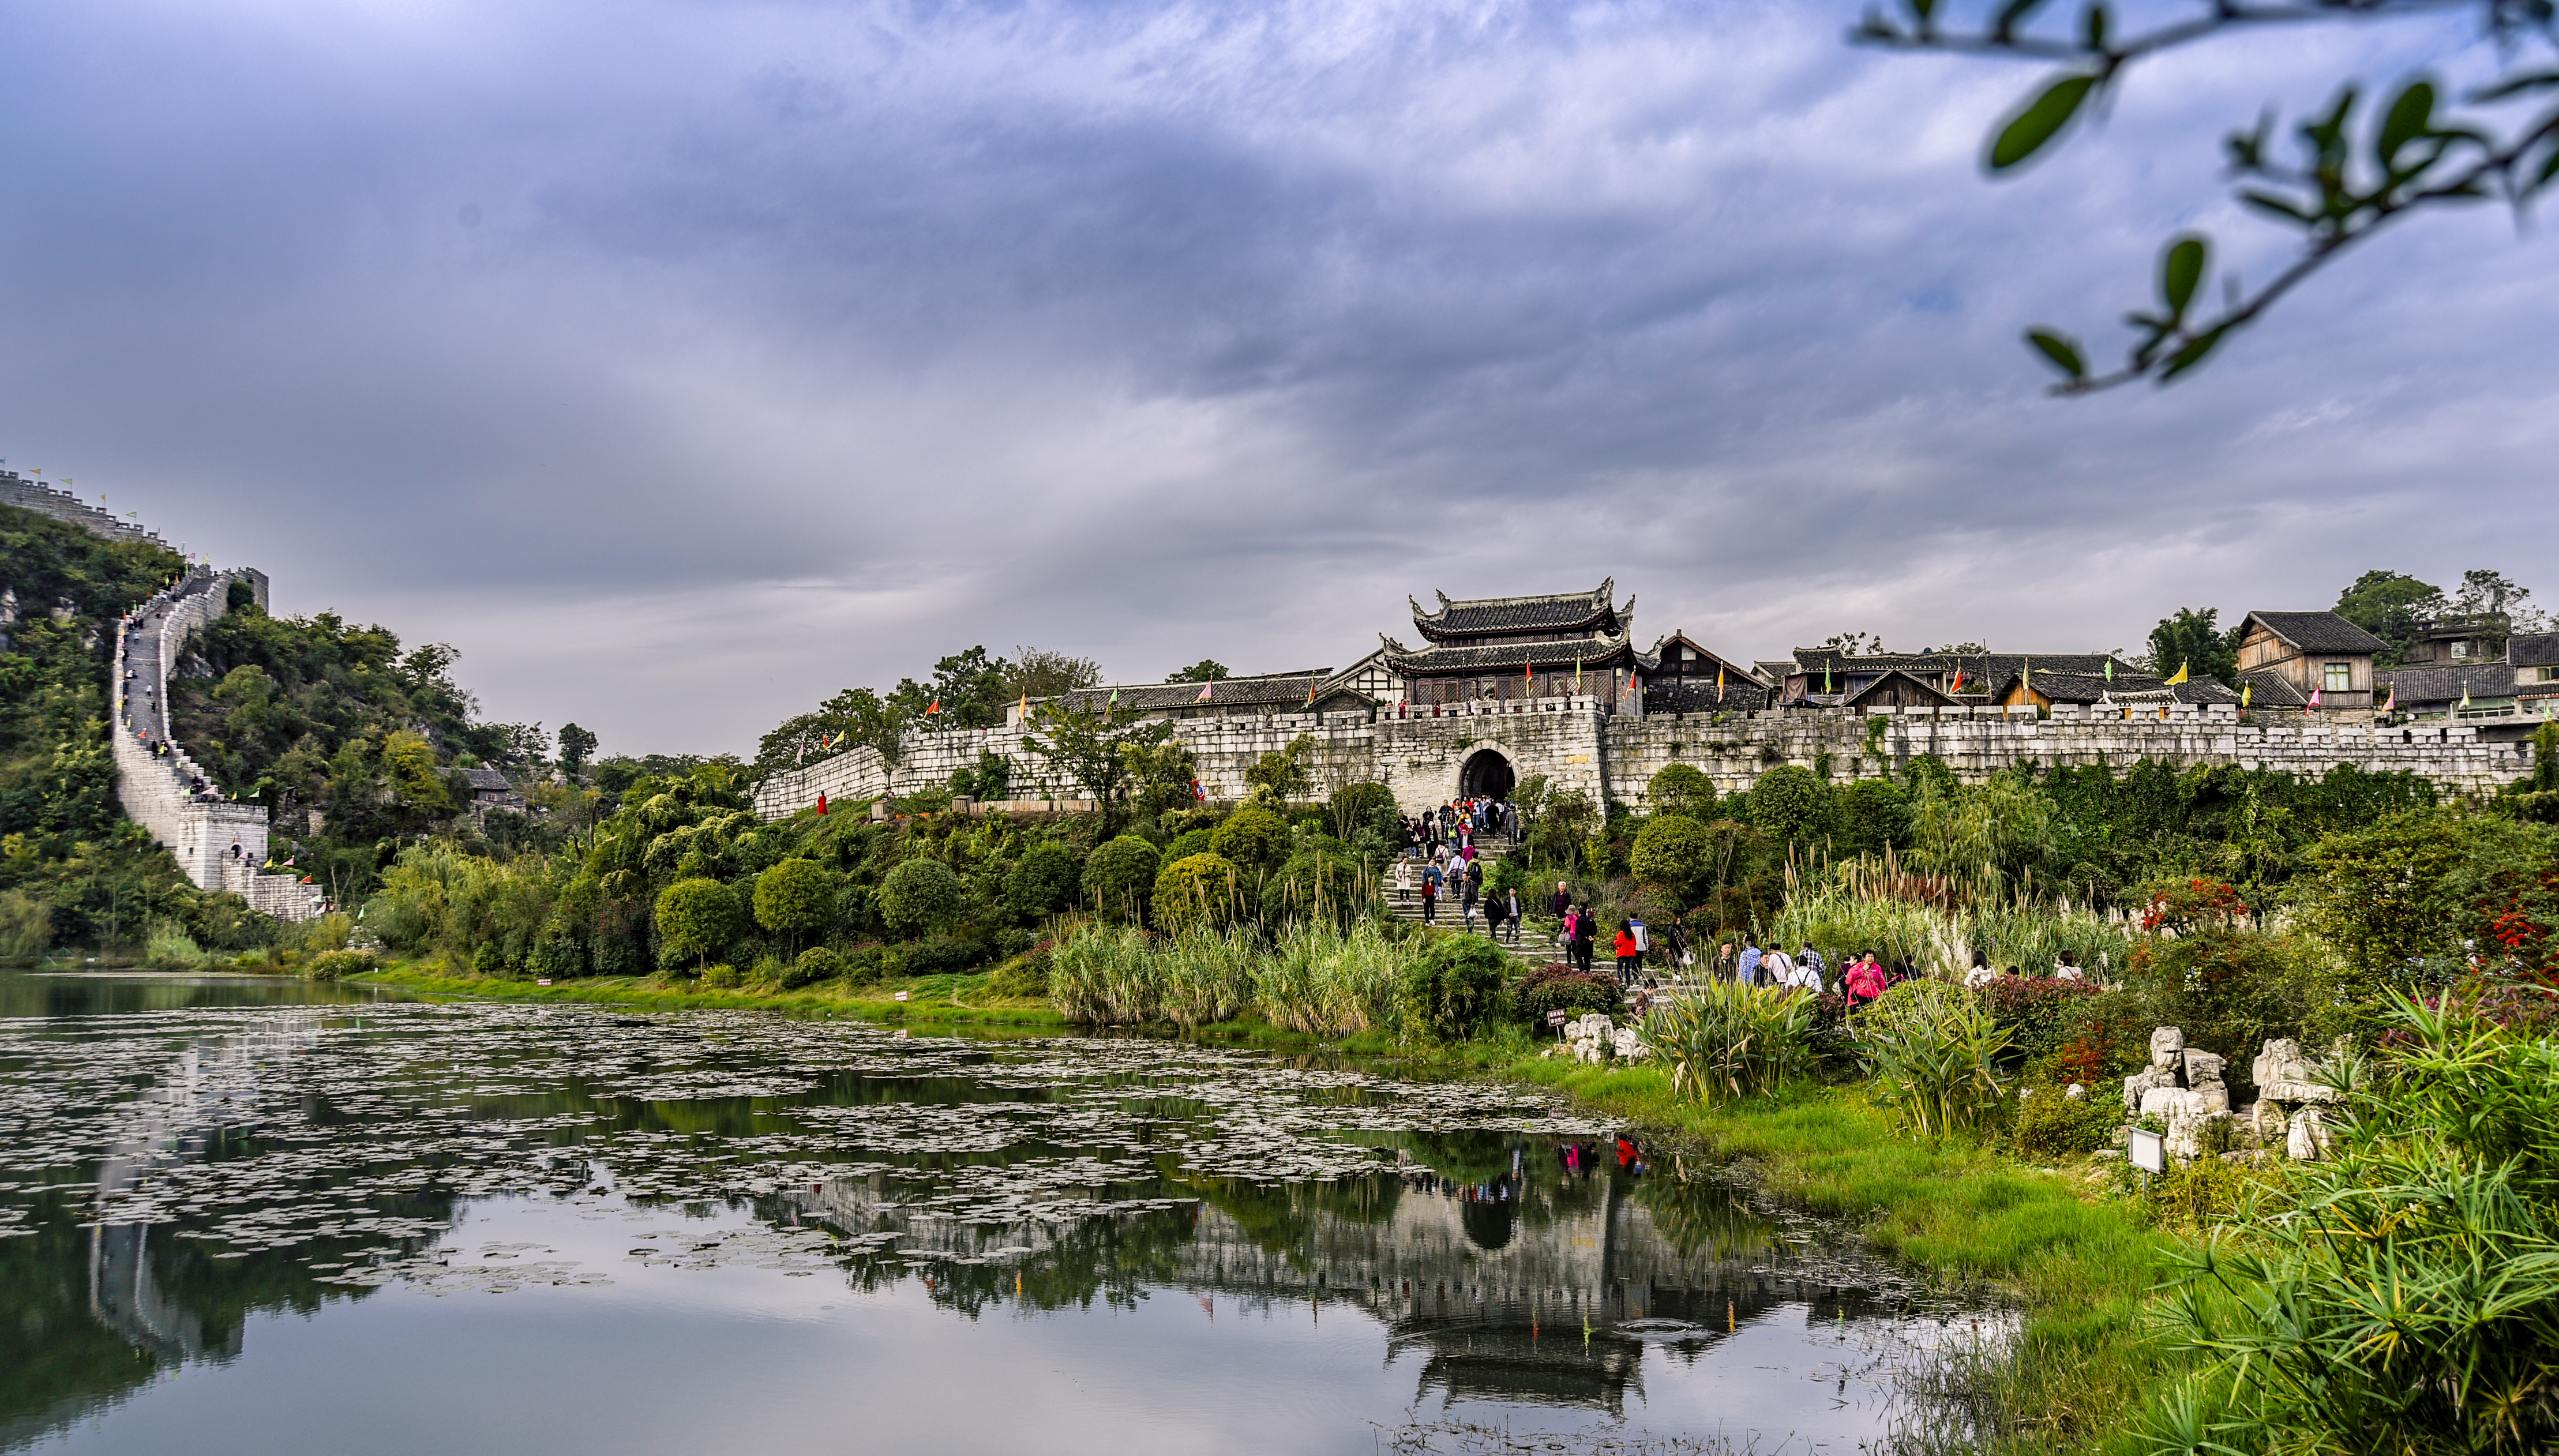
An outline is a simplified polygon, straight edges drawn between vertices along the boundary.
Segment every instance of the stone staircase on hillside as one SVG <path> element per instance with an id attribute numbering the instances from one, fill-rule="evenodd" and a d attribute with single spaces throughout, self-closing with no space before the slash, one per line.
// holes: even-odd
<path id="1" fill-rule="evenodd" d="M 1504 938 L 1495 943 L 1526 966 L 1562 958 L 1563 951 L 1552 944 L 1552 936 L 1542 937 L 1529 928 L 1521 928 L 1516 946 L 1509 940 L 1510 930 L 1505 926 Z M 1418 865 L 1409 899 L 1399 900 L 1390 877 L 1385 893 L 1390 909 L 1398 918 L 1418 925 L 1424 922 Z M 1487 878 L 1501 859 L 1520 847 L 1505 835 L 1483 835 L 1473 840 L 1480 858 L 1486 865 Z M 1435 910 L 1435 929 L 1462 931 L 1466 929 L 1462 906 L 1455 898 L 1443 896 Z M 1485 926 L 1480 905 L 1474 925 L 1475 934 L 1484 934 Z M 1522 896 L 1523 909 L 1530 909 L 1529 896 Z"/>

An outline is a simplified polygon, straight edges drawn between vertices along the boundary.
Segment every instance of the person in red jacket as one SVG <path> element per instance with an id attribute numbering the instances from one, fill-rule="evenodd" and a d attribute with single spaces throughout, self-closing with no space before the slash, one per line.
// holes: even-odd
<path id="1" fill-rule="evenodd" d="M 1848 968 L 1843 978 L 1843 986 L 1852 1009 L 1881 996 L 1886 988 L 1886 976 L 1872 952 L 1862 952 Z"/>
<path id="2" fill-rule="evenodd" d="M 1641 946 L 1633 932 L 1631 920 L 1622 920 L 1613 945 L 1617 977 L 1622 986 L 1631 986 L 1639 971 L 1641 955 Z"/>

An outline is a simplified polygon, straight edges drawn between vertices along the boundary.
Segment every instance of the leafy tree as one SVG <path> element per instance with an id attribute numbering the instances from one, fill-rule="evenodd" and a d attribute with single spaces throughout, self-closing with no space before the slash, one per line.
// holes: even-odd
<path id="1" fill-rule="evenodd" d="M 1502 1015 L 1507 997 L 1508 954 L 1483 938 L 1455 934 L 1430 934 L 1399 984 L 1399 1004 L 1407 1034 L 1419 1040 L 1440 1042 L 1462 1040 Z"/>
<path id="2" fill-rule="evenodd" d="M 2522 213 L 2559 174 L 2559 105 L 2543 105 L 2500 127 L 2482 109 L 2457 117 L 2440 114 L 2437 83 L 2423 75 L 2402 85 L 2384 106 L 2361 109 L 2361 88 L 2351 80 L 2339 86 L 2332 103 L 2296 127 L 2300 162 L 2280 161 L 2272 110 L 2224 144 L 2239 203 L 2300 235 L 2293 261 L 2248 291 L 2232 273 L 2218 308 L 2208 287 L 2209 240 L 2196 232 L 2177 235 L 2162 250 L 2158 305 L 2129 317 L 2136 335 L 2122 367 L 2093 372 L 2078 342 L 2051 328 L 2030 329 L 2028 343 L 2064 376 L 2056 392 L 2081 393 L 2144 377 L 2165 383 L 2182 376 L 2332 259 L 2403 218 L 2497 196 Z M 2316 4 L 2224 2 L 2142 29 L 2116 27 L 2112 5 L 2087 0 L 2074 28 L 2057 33 L 2032 28 L 2040 0 L 1993 0 L 1978 28 L 1951 24 L 1934 0 L 1901 0 L 1906 17 L 1871 9 L 1855 35 L 1860 42 L 1892 49 L 2006 57 L 2059 65 L 1991 137 L 1985 163 L 1993 176 L 2009 174 L 2058 139 L 2077 115 L 2100 108 L 2136 66 L 2168 52 L 2227 33 L 2297 27 L 2307 23 L 2430 17 L 2455 8 L 2474 10 L 2496 41 L 2504 75 L 2464 98 L 2475 108 L 2495 108 L 2550 94 L 2554 83 L 2529 53 L 2554 41 L 2553 8 L 2546 0 L 2322 0 Z"/>
<path id="3" fill-rule="evenodd" d="M 1223 664 L 1209 658 L 1203 658 L 1199 662 L 1172 672 L 1165 680 L 1173 682 L 1207 682 L 1224 680 L 1230 676 L 1230 670 Z"/>
<path id="4" fill-rule="evenodd" d="M 2241 627 L 2236 625 L 2224 632 L 2216 626 L 2217 608 L 2180 609 L 2171 617 L 2162 619 L 2151 632 L 2146 662 L 2150 670 L 2162 676 L 2172 676 L 2183 668 L 2198 679 L 2208 677 L 2236 687 Z"/>
<path id="5" fill-rule="evenodd" d="M 1792 765 L 1780 765 L 1762 774 L 1748 793 L 1749 821 L 1784 842 L 1818 842 L 1831 828 L 1830 790 L 1811 770 Z"/>
<path id="6" fill-rule="evenodd" d="M 1655 813 L 1673 813 L 1702 824 L 1713 819 L 1718 796 L 1713 783 L 1703 771 L 1687 763 L 1672 763 L 1657 772 L 1648 782 L 1646 792 L 1647 802 Z"/>
<path id="7" fill-rule="evenodd" d="M 1102 679 L 1101 665 L 1095 660 L 1027 647 L 1016 647 L 1016 659 L 1010 666 L 1005 686 L 1009 697 L 1016 701 L 1026 696 L 1034 700 L 1098 685 Z"/>
<path id="8" fill-rule="evenodd" d="M 1335 837 L 1347 842 L 1363 828 L 1373 828 L 1396 815 L 1398 806 L 1392 790 L 1382 784 L 1371 782 L 1344 784 L 1334 791 L 1327 801 L 1327 817 Z"/>
<path id="9" fill-rule="evenodd" d="M 1678 904 L 1686 904 L 1688 895 L 1712 871 L 1717 844 L 1702 823 L 1681 813 L 1658 812 L 1648 817 L 1637 835 L 1630 857 L 1630 870 L 1639 883 L 1678 897 Z"/>
<path id="10" fill-rule="evenodd" d="M 1849 656 L 1882 655 L 1886 652 L 1880 634 L 1849 632 L 1835 634 L 1817 646 L 1821 649 Z"/>
<path id="11" fill-rule="evenodd" d="M 901 862 L 880 881 L 879 907 L 891 929 L 913 938 L 948 929 L 959 923 L 965 908 L 965 889 L 959 876 L 950 866 L 936 860 L 915 858 Z"/>
<path id="12" fill-rule="evenodd" d="M 1150 782 L 1140 776 L 1163 768 L 1154 751 L 1173 741 L 1173 726 L 1169 722 L 1121 721 L 1108 706 L 1096 711 L 1077 711 L 1052 701 L 1034 709 L 1035 734 L 1025 734 L 1024 748 L 1041 758 L 1051 777 L 1085 789 L 1098 802 L 1106 833 L 1114 833 L 1125 820 L 1132 791 Z"/>
<path id="13" fill-rule="evenodd" d="M 1258 869 L 1277 869 L 1290 854 L 1291 833 L 1286 821 L 1270 808 L 1258 803 L 1239 808 L 1211 833 L 1212 853 L 1238 865 Z"/>
<path id="14" fill-rule="evenodd" d="M 2376 569 L 2365 571 L 2341 593 L 2333 611 L 2388 644 L 2386 653 L 2376 655 L 2376 668 L 2396 667 L 2428 622 L 2443 615 L 2446 603 L 2440 590 L 2409 575 Z"/>
<path id="15" fill-rule="evenodd" d="M 1135 923 L 1143 921 L 1159 866 L 1159 851 L 1150 842 L 1132 835 L 1122 835 L 1097 846 L 1087 858 L 1081 880 L 1085 900 L 1105 917 Z"/>
<path id="16" fill-rule="evenodd" d="M 787 954 L 805 938 L 824 934 L 833 916 L 838 886 L 836 875 L 826 867 L 806 858 L 793 858 L 774 865 L 757 876 L 753 896 L 753 914 L 760 927 L 784 940 Z"/>
<path id="17" fill-rule="evenodd" d="M 1283 749 L 1265 753 L 1247 770 L 1245 776 L 1257 802 L 1282 804 L 1305 798 L 1312 788 L 1312 782 L 1307 762 L 1315 747 L 1312 737 L 1301 733 Z"/>
<path id="18" fill-rule="evenodd" d="M 654 907 L 662 964 L 703 963 L 734 940 L 739 924 L 738 906 L 727 886 L 705 876 L 677 881 L 660 894 Z"/>
<path id="19" fill-rule="evenodd" d="M 1006 882 L 1006 898 L 1018 914 L 1033 918 L 1055 914 L 1071 907 L 1075 901 L 1081 868 L 1072 849 L 1065 844 L 1050 839 L 1030 846 L 1016 862 Z"/>
<path id="20" fill-rule="evenodd" d="M 1216 853 L 1191 855 L 1164 865 L 1152 886 L 1151 913 L 1160 929 L 1170 936 L 1197 929 L 1221 931 L 1249 919 L 1253 911 L 1249 888 L 1238 865 Z"/>
<path id="21" fill-rule="evenodd" d="M 2523 604 L 2531 593 L 2500 573 L 2486 568 L 2465 571 L 2463 583 L 2450 604 L 2449 616 L 2475 628 L 2484 629 L 2489 637 L 2485 648 L 2492 656 L 2505 653 L 2507 638 L 2514 632 L 2537 632 L 2549 625 L 2543 614 Z"/>
<path id="22" fill-rule="evenodd" d="M 1901 785 L 1885 779 L 1859 779 L 1835 791 L 1838 845 L 1846 855 L 1878 853 L 1888 847 L 1907 843 L 1910 817 L 1909 793 Z"/>
<path id="23" fill-rule="evenodd" d="M 599 743 L 596 735 L 571 721 L 563 725 L 557 737 L 558 756 L 561 769 L 572 777 L 579 774 Z"/>

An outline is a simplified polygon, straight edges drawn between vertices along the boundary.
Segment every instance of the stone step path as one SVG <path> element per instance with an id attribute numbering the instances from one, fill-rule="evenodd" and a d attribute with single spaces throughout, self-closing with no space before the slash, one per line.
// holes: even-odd
<path id="1" fill-rule="evenodd" d="M 1502 938 L 1494 943 L 1524 965 L 1540 965 L 1562 957 L 1561 949 L 1526 928 L 1519 929 L 1517 945 L 1510 940 L 1511 928 L 1506 924 Z M 1409 899 L 1399 899 L 1390 878 L 1385 892 L 1390 911 L 1400 919 L 1416 925 L 1424 924 L 1418 866 Z M 1487 877 L 1504 856 L 1517 850 L 1517 845 L 1506 836 L 1488 835 L 1473 840 L 1479 857 L 1486 865 Z M 1457 899 L 1443 895 L 1435 909 L 1435 929 L 1466 931 L 1463 908 Z M 1479 907 L 1473 932 L 1481 935 L 1486 927 Z M 1524 909 L 1529 902 L 1523 897 Z"/>

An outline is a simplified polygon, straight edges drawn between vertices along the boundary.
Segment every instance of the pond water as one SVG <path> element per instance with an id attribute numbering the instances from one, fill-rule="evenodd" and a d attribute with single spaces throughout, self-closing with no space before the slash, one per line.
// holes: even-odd
<path id="1" fill-rule="evenodd" d="M 604 1009 L 403 1002 L 343 988 L 224 978 L 0 975 L 0 1450 L 222 1453 L 701 1452 L 790 1443 L 829 1450 L 1182 1452 L 1558 1449 L 1837 1452 L 1881 1449 L 1913 1402 L 1895 1390 L 1905 1373 L 1994 1337 L 1995 1315 L 1931 1297 L 1814 1225 L 1757 1209 L 1730 1184 L 1643 1150 L 1528 1091 L 1476 1083 L 1418 1083 L 1355 1067 L 1137 1038 L 910 1036 L 856 1023 L 726 1012 L 639 1015 Z"/>

